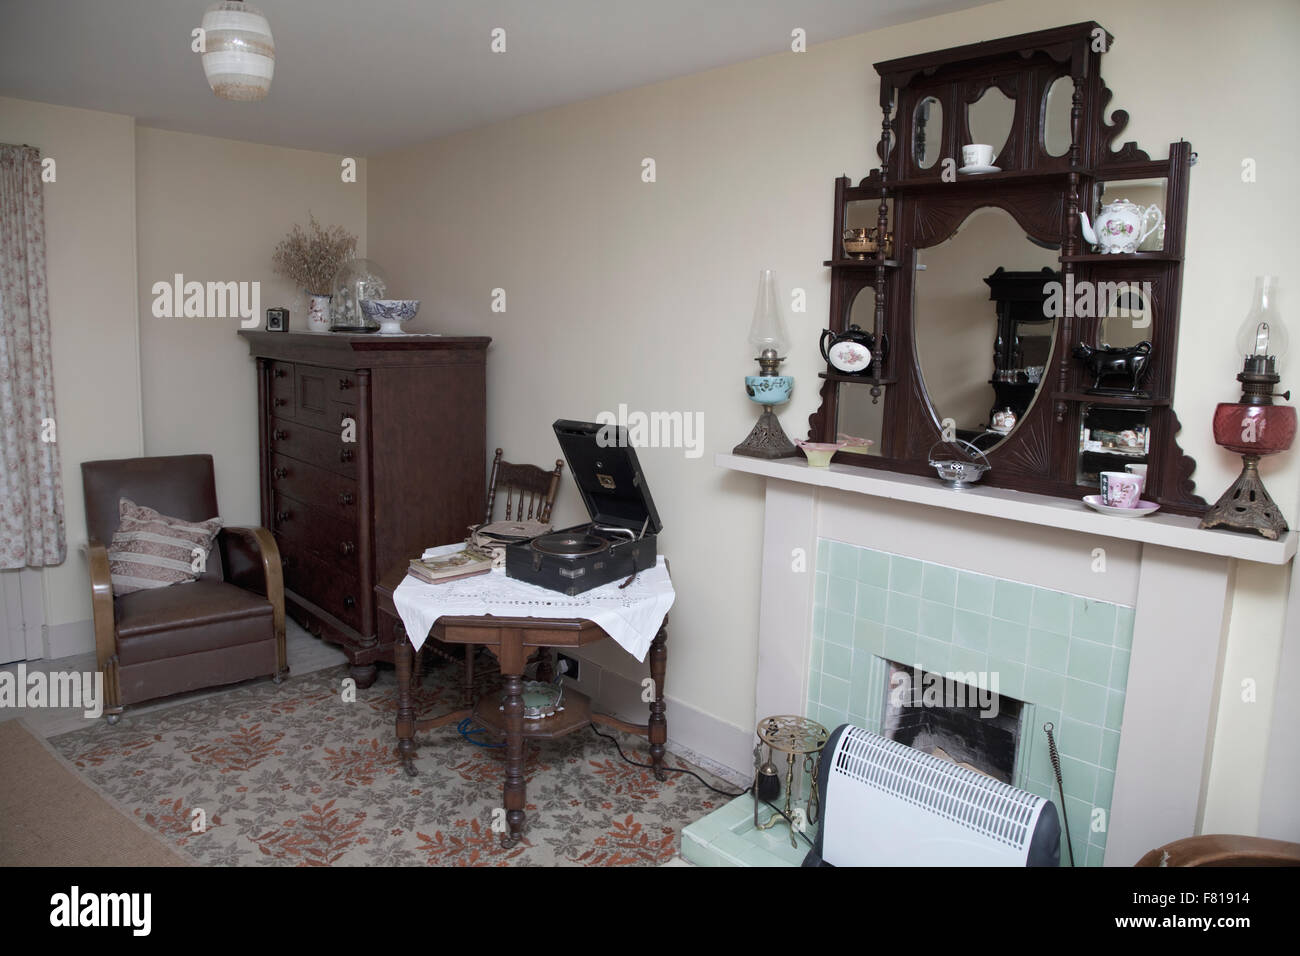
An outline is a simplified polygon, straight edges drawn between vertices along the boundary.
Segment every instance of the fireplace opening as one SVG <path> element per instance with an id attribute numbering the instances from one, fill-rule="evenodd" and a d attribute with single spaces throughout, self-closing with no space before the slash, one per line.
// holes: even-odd
<path id="1" fill-rule="evenodd" d="M 1023 702 L 997 692 L 997 674 L 983 675 L 972 672 L 938 674 L 887 660 L 882 726 L 883 736 L 982 773 L 1008 784 L 1014 784 Z"/>

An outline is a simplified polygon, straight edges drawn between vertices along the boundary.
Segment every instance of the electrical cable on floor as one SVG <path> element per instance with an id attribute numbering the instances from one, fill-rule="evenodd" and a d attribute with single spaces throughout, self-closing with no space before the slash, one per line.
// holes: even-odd
<path id="1" fill-rule="evenodd" d="M 667 772 L 685 773 L 693 777 L 710 790 L 721 795 L 734 798 L 747 795 L 752 792 L 753 786 L 737 792 L 727 792 L 711 785 L 696 773 L 686 768 L 670 767 L 665 765 L 662 769 Z M 654 769 L 653 765 L 637 762 L 626 755 L 616 737 L 599 731 L 593 721 L 589 726 L 596 735 L 614 743 L 621 758 L 629 764 L 646 769 Z M 767 800 L 763 800 L 764 805 L 783 817 L 793 832 L 798 834 L 810 848 L 814 847 L 813 843 L 784 811 Z"/>
<path id="2" fill-rule="evenodd" d="M 748 795 L 752 790 L 753 786 L 737 792 L 729 792 L 713 786 L 697 773 L 687 768 L 663 765 L 661 769 L 665 772 L 682 773 L 693 777 L 709 790 L 724 796 L 732 798 Z M 474 735 L 488 733 L 483 727 L 469 729 L 474 722 L 472 718 L 467 717 L 457 724 L 457 730 L 467 742 L 482 748 L 503 748 L 505 743 L 487 743 L 474 739 Z M 588 725 L 597 736 L 611 741 L 615 746 L 620 756 L 625 762 L 643 769 L 655 769 L 653 764 L 640 763 L 627 756 L 617 738 L 609 734 L 601 733 L 594 722 Z M 789 815 L 767 800 L 762 800 L 765 805 L 784 818 L 788 825 L 812 848 L 813 843 L 795 824 Z"/>
<path id="3" fill-rule="evenodd" d="M 711 785 L 698 774 L 686 768 L 672 767 L 665 765 L 660 769 L 666 772 L 684 773 L 693 777 L 710 790 L 721 795 L 733 798 L 746 795 L 750 792 L 750 788 L 736 792 L 727 792 Z M 653 764 L 640 763 L 628 757 L 624 752 L 618 740 L 614 736 L 600 732 L 594 722 L 589 725 L 592 731 L 598 736 L 613 742 L 616 747 L 621 758 L 629 764 L 646 769 L 655 769 Z"/>
<path id="4" fill-rule="evenodd" d="M 480 734 L 487 734 L 487 729 L 480 727 L 473 729 L 469 729 L 474 722 L 472 717 L 466 717 L 457 724 L 457 730 L 466 741 L 476 746 L 488 749 L 502 748 L 506 745 L 503 743 L 487 743 L 474 739 L 473 735 Z"/>

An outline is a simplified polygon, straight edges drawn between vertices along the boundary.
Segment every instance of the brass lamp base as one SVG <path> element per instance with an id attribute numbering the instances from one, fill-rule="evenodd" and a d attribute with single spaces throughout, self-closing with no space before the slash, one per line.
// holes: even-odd
<path id="1" fill-rule="evenodd" d="M 1258 471 L 1259 456 L 1245 455 L 1241 474 L 1200 521 L 1199 527 L 1203 529 L 1220 527 L 1232 530 L 1258 534 L 1273 541 L 1289 529 L 1278 507 L 1265 489 Z"/>
<path id="2" fill-rule="evenodd" d="M 763 411 L 755 425 L 745 440 L 733 449 L 733 454 L 768 459 L 777 459 L 798 455 L 798 449 L 787 437 L 770 405 L 764 405 Z"/>

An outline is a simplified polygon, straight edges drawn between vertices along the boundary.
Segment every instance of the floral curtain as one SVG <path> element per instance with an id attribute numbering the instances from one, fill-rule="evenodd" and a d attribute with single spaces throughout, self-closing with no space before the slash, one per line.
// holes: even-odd
<path id="1" fill-rule="evenodd" d="M 63 495 L 57 438 L 46 276 L 42 173 L 40 150 L 26 146 L 0 145 L 0 570 L 61 564 L 67 555 Z"/>

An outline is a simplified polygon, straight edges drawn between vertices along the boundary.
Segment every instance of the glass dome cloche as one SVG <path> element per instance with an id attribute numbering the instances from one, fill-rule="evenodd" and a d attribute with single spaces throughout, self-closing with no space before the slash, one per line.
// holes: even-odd
<path id="1" fill-rule="evenodd" d="M 372 331 L 378 328 L 361 310 L 360 303 L 363 299 L 386 299 L 389 282 L 387 273 L 374 261 L 362 258 L 354 258 L 344 263 L 335 275 L 330 306 L 331 318 L 331 331 L 351 332 Z"/>

